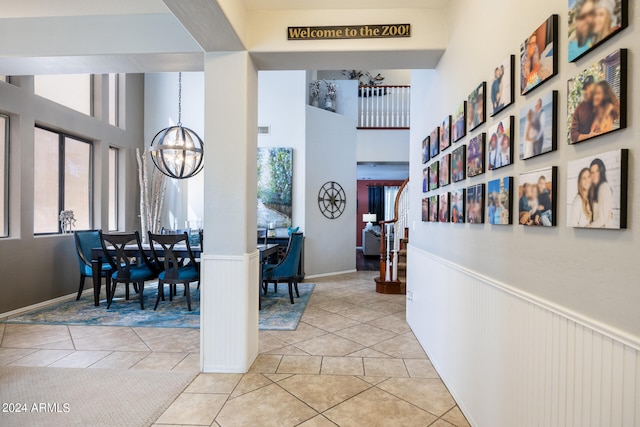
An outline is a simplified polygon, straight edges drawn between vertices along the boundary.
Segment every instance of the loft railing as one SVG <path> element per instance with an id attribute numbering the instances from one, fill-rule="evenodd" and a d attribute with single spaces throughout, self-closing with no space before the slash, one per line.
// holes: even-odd
<path id="1" fill-rule="evenodd" d="M 359 119 L 358 128 L 363 129 L 409 129 L 410 123 L 410 86 L 360 86 L 358 95 L 359 107 Z"/>
<path id="2" fill-rule="evenodd" d="M 402 239 L 408 238 L 409 194 L 409 179 L 407 179 L 399 189 L 396 198 L 394 208 L 394 219 L 387 221 L 380 221 L 381 229 L 380 260 L 380 276 L 377 282 L 393 282 L 397 281 L 397 265 L 398 259 L 397 255 L 401 248 Z M 392 226 L 394 229 L 394 236 L 392 241 L 390 234 Z"/>

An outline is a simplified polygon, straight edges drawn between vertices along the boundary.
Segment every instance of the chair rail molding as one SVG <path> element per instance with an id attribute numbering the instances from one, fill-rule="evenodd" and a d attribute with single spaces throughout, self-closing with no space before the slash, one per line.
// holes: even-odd
<path id="1" fill-rule="evenodd" d="M 638 425 L 640 418 L 640 342 L 637 337 L 594 319 L 472 271 L 413 246 L 408 245 L 407 319 L 415 334 L 472 425 L 510 426 L 515 425 L 529 426 Z"/>

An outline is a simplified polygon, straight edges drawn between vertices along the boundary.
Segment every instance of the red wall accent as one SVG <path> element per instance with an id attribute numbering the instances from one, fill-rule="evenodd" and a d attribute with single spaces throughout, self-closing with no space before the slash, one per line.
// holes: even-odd
<path id="1" fill-rule="evenodd" d="M 357 180 L 357 201 L 358 205 L 357 209 L 356 228 L 356 243 L 358 247 L 362 246 L 362 229 L 366 226 L 362 221 L 362 215 L 368 213 L 368 186 L 401 186 L 405 180 L 378 181 L 372 180 Z M 382 218 L 378 218 L 379 221 L 384 219 Z"/>

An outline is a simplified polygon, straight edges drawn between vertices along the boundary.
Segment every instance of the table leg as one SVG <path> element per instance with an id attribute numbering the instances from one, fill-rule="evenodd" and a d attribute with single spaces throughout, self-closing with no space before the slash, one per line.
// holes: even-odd
<path id="1" fill-rule="evenodd" d="M 94 291 L 94 306 L 99 306 L 100 295 L 101 287 L 101 282 L 102 264 L 101 260 L 91 260 L 92 268 L 92 275 Z M 108 291 L 108 285 L 107 287 L 107 293 Z"/>
<path id="2" fill-rule="evenodd" d="M 263 277 L 263 266 L 265 261 L 264 260 L 262 256 L 260 257 L 259 272 L 259 284 L 258 282 L 259 290 L 259 310 L 261 310 L 262 293 Z"/>

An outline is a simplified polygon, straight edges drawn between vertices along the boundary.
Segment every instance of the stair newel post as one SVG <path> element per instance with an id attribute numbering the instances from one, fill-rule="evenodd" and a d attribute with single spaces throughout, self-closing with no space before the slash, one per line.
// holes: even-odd
<path id="1" fill-rule="evenodd" d="M 386 273 L 385 280 L 389 281 L 393 280 L 391 279 L 392 271 L 392 262 L 391 249 L 390 234 L 391 236 L 390 228 L 390 224 L 385 224 L 387 228 L 387 232 L 386 255 L 387 269 Z"/>
<path id="2" fill-rule="evenodd" d="M 386 236 L 384 223 L 381 221 L 381 227 L 380 250 L 380 280 L 384 282 L 386 275 Z"/>

